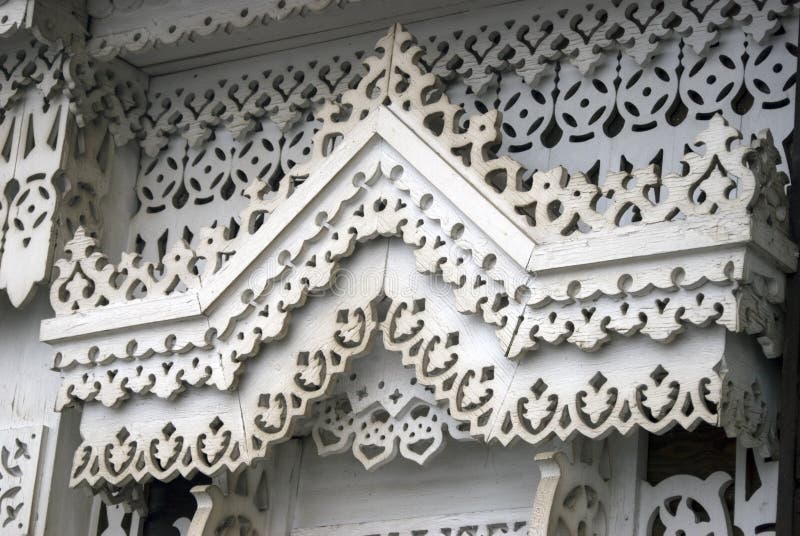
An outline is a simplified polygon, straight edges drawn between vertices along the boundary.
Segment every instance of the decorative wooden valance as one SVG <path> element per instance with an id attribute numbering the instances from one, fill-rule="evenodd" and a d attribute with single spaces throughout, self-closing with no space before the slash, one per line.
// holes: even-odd
<path id="1" fill-rule="evenodd" d="M 88 54 L 85 41 L 87 19 L 85 2 L 74 0 L 9 0 L 0 4 L 0 37 L 4 48 L 0 61 L 0 175 L 0 286 L 14 307 L 22 307 L 32 300 L 38 285 L 50 283 L 53 259 L 63 254 L 63 246 L 79 225 L 90 235 L 100 236 L 103 226 L 100 200 L 106 195 L 115 146 L 127 143 L 142 129 L 142 119 L 145 109 L 145 77 L 121 61 L 101 62 Z"/>
<path id="2" fill-rule="evenodd" d="M 414 390 L 427 386 L 429 412 L 384 415 L 384 455 L 362 457 L 363 464 L 375 467 L 414 441 L 396 430 L 424 421 L 426 431 L 446 423 L 453 434 L 506 444 L 518 439 L 537 445 L 552 438 L 599 437 L 642 429 L 661 434 L 677 424 L 690 429 L 703 422 L 722 427 L 748 447 L 771 451 L 775 430 L 777 371 L 769 358 L 780 354 L 785 274 L 796 270 L 796 246 L 787 238 L 785 176 L 777 171 L 778 157 L 768 132 L 746 145 L 720 115 L 695 140 L 702 148 L 684 154 L 684 173 L 661 175 L 656 167 L 611 173 L 599 183 L 559 167 L 526 175 L 520 164 L 494 153 L 501 136 L 497 111 L 469 117 L 446 97 L 441 80 L 418 66 L 421 51 L 410 34 L 397 25 L 378 43 L 359 85 L 324 107 L 309 162 L 294 167 L 273 192 L 264 182 L 253 181 L 238 228 L 204 228 L 196 248 L 177 241 L 158 264 L 128 253 L 114 266 L 98 249 L 94 240 L 78 230 L 50 290 L 56 317 L 42 322 L 41 337 L 55 348 L 54 368 L 64 376 L 57 406 L 83 405 L 82 442 L 75 455 L 71 482 L 99 489 L 202 472 L 211 475 L 255 462 L 319 411 L 330 414 L 311 426 L 342 438 L 335 448 L 347 448 L 355 432 L 344 432 L 359 398 L 345 380 L 359 358 L 371 359 L 380 344 L 414 373 L 385 396 L 426 399 Z M 350 400 L 345 406 L 322 409 L 317 405 L 336 393 Z M 402 455 L 422 462 L 437 448 L 422 452 L 406 449 Z"/>

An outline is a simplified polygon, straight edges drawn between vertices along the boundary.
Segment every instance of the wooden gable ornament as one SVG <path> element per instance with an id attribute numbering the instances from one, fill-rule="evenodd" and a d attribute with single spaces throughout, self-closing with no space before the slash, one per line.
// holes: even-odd
<path id="1" fill-rule="evenodd" d="M 0 289 L 16 309 L 30 304 L 39 286 L 49 286 L 53 260 L 62 254 L 65 243 L 80 225 L 90 235 L 101 237 L 104 225 L 101 202 L 108 190 L 115 147 L 127 143 L 141 132 L 146 100 L 144 75 L 120 61 L 99 62 L 88 53 L 86 45 L 87 3 L 77 0 L 9 0 L 0 3 L 0 39 L 5 47 L 0 59 L 0 179 L 3 195 L 0 201 Z"/>
<path id="2" fill-rule="evenodd" d="M 359 409 L 351 371 L 384 349 L 389 358 L 400 359 L 412 381 L 398 382 L 394 396 L 420 400 L 430 395 L 431 412 L 421 417 L 398 410 L 391 419 L 423 418 L 447 424 L 452 434 L 505 445 L 518 439 L 536 445 L 552 439 L 599 438 L 640 429 L 661 434 L 677 424 L 690 430 L 702 422 L 721 427 L 748 447 L 773 452 L 778 376 L 772 357 L 780 355 L 785 275 L 796 270 L 796 247 L 787 237 L 785 177 L 775 169 L 778 157 L 768 133 L 743 146 L 736 131 L 717 115 L 695 141 L 703 148 L 685 155 L 684 174 L 661 176 L 655 167 L 609 174 L 600 185 L 560 167 L 530 174 L 509 158 L 493 154 L 501 135 L 496 111 L 468 118 L 446 97 L 440 80 L 418 68 L 419 49 L 411 35 L 397 25 L 379 43 L 358 86 L 325 105 L 309 163 L 294 168 L 275 191 L 255 180 L 238 228 L 204 228 L 195 249 L 180 241 L 156 264 L 129 253 L 115 266 L 78 230 L 50 290 L 56 317 L 42 322 L 41 337 L 55 348 L 54 367 L 63 377 L 58 406 L 82 405 L 81 443 L 73 459 L 72 483 L 99 490 L 202 473 L 211 475 L 253 464 L 303 425 L 336 436 L 340 413 Z M 359 457 L 366 467 L 376 467 L 399 454 L 422 463 L 439 450 L 440 440 L 423 452 L 407 448 L 412 440 L 398 432 L 384 440 L 378 455 Z M 367 438 L 343 432 L 329 449 L 339 451 Z M 336 393 L 350 399 L 345 409 L 324 405 Z"/>

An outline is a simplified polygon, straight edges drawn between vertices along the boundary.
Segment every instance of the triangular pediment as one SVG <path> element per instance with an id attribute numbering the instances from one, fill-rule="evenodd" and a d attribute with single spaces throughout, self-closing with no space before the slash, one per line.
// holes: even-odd
<path id="1" fill-rule="evenodd" d="M 66 296 L 64 312 L 72 309 L 85 321 L 70 332 L 56 319 L 43 325 L 43 339 L 52 340 L 125 329 L 151 323 L 182 322 L 203 316 L 219 334 L 227 331 L 250 297 L 262 294 L 269 283 L 291 268 L 308 271 L 301 277 L 324 287 L 331 276 L 337 259 L 349 256 L 355 244 L 371 240 L 376 235 L 397 235 L 417 252 L 419 270 L 442 273 L 458 292 L 459 278 L 467 274 L 493 281 L 493 293 L 484 291 L 461 292 L 477 313 L 481 303 L 502 294 L 514 296 L 525 290 L 529 277 L 525 268 L 535 243 L 476 187 L 463 174 L 464 170 L 453 167 L 385 106 L 378 106 L 298 188 L 270 194 L 242 211 L 242 223 L 259 219 L 267 212 L 260 204 L 275 206 L 258 226 L 225 240 L 225 230 L 205 229 L 194 253 L 183 243 L 177 243 L 162 261 L 164 272 L 156 281 L 156 267 L 129 254 L 117 268 L 104 264 L 92 239 L 79 232 L 70 246 L 72 266 L 62 262 L 66 276 L 54 284 L 54 290 Z M 96 289 L 89 297 L 77 287 L 89 279 L 124 273 L 131 284 Z M 286 303 L 302 303 L 300 295 L 316 285 L 310 284 Z M 192 274 L 188 257 L 203 263 Z M 501 322 L 486 311 L 487 321 Z M 446 258 L 454 268 L 441 267 Z M 303 256 L 310 257 L 300 266 L 296 265 Z M 201 337 L 191 343 L 201 347 Z M 122 299 L 107 298 L 114 292 Z M 210 246 L 219 239 L 227 243 Z M 461 266 L 465 259 L 472 268 Z M 182 284 L 185 291 L 175 290 Z"/>
<path id="2" fill-rule="evenodd" d="M 463 180 L 430 151 L 422 166 L 414 166 L 382 136 L 365 129 L 364 142 L 354 147 L 348 159 L 325 175 L 317 173 L 306 181 L 291 198 L 307 193 L 301 204 L 280 204 L 264 223 L 221 267 L 197 288 L 155 300 L 143 298 L 122 304 L 105 306 L 86 313 L 73 336 L 79 341 L 75 347 L 66 339 L 57 363 L 72 379 L 64 384 L 60 405 L 68 405 L 74 401 L 95 399 L 113 407 L 131 393 L 152 392 L 168 398 L 184 388 L 178 377 L 194 385 L 211 384 L 223 389 L 231 388 L 244 358 L 258 352 L 261 345 L 282 337 L 288 328 L 291 315 L 333 284 L 343 261 L 377 238 L 392 237 L 412 252 L 415 272 L 438 278 L 454 299 L 455 308 L 465 314 L 477 314 L 496 334 L 494 344 L 502 357 L 507 353 L 524 306 L 514 298 L 527 288 L 529 273 L 508 253 L 514 248 L 497 246 L 517 230 L 488 203 L 462 186 L 455 202 L 439 192 Z M 118 364 L 114 358 L 144 357 L 153 354 L 188 353 L 205 356 L 197 363 L 184 359 L 166 374 L 156 362 Z M 88 362 L 84 337 L 92 332 L 97 338 L 96 361 L 128 372 L 107 377 L 105 366 L 86 375 L 77 366 Z M 388 111 L 374 115 L 408 140 L 415 134 L 400 123 L 394 124 Z M 496 211 L 491 235 L 483 232 L 476 221 Z M 522 243 L 516 248 L 527 258 L 533 243 L 517 234 Z M 212 364 L 212 374 L 195 373 Z M 410 152 L 423 148 L 411 145 Z M 94 318 L 98 327 L 91 332 Z"/>
<path id="3" fill-rule="evenodd" d="M 58 321 L 43 323 L 42 339 L 47 341 L 140 325 L 143 318 L 151 322 L 179 321 L 209 314 L 236 279 L 243 277 L 258 259 L 292 233 L 295 243 L 282 249 L 290 256 L 320 229 L 318 217 L 344 198 L 324 199 L 323 192 L 335 187 L 343 170 L 364 156 L 367 146 L 381 145 L 394 153 L 385 163 L 371 154 L 374 166 L 391 166 L 390 158 L 406 159 L 427 181 L 425 187 L 409 192 L 417 204 L 454 205 L 462 214 L 445 214 L 433 206 L 444 233 L 465 248 L 490 277 L 503 283 L 508 294 L 530 305 L 632 291 L 651 285 L 660 288 L 675 286 L 668 278 L 635 282 L 632 289 L 619 289 L 621 282 L 605 276 L 589 285 L 575 284 L 527 288 L 527 279 L 593 267 L 675 253 L 693 254 L 726 245 L 737 246 L 751 241 L 771 254 L 771 261 L 779 271 L 795 269 L 795 248 L 784 234 L 785 218 L 773 199 L 783 180 L 773 168 L 776 155 L 770 139 L 757 140 L 753 147 L 761 152 L 757 175 L 742 162 L 752 149 L 730 146 L 739 134 L 717 116 L 696 141 L 707 148 L 706 154 L 687 153 L 688 174 L 659 177 L 654 168 L 610 174 L 602 190 L 580 173 L 569 176 L 562 167 L 536 173 L 524 180 L 525 171 L 510 158 L 491 156 L 491 148 L 501 136 L 496 111 L 464 120 L 461 109 L 448 101 L 434 75 L 424 73 L 414 63 L 421 50 L 410 35 L 397 25 L 376 46 L 377 55 L 365 60 L 368 72 L 357 88 L 344 93 L 339 102 L 326 104 L 321 114 L 324 127 L 316 134 L 310 160 L 294 168 L 275 193 L 256 180 L 248 190 L 251 201 L 240 216 L 245 232 L 235 232 L 223 227 L 203 229 L 195 250 L 180 240 L 157 265 L 132 254 L 125 254 L 119 266 L 111 266 L 96 250 L 96 245 L 80 232 L 67 250 L 71 260 L 60 264 L 60 276 L 54 283 L 50 299 L 57 314 L 86 314 L 76 330 Z M 84 259 L 103 268 L 92 275 L 101 279 L 97 284 L 75 267 Z M 729 277 L 719 272 L 696 276 L 718 282 Z M 107 306 L 120 306 L 127 311 L 109 319 Z M 497 267 L 498 253 L 510 263 Z M 685 238 L 680 242 L 664 240 L 675 235 Z M 637 219 L 642 225 L 623 225 Z M 470 220 L 468 228 L 458 218 Z M 295 191 L 298 180 L 305 185 Z"/>
<path id="4" fill-rule="evenodd" d="M 386 348 L 401 353 L 403 362 L 475 437 L 504 444 L 520 439 L 532 443 L 578 435 L 595 438 L 641 428 L 658 433 L 678 424 L 690 428 L 701 422 L 719 425 L 759 446 L 768 443 L 775 408 L 762 399 L 750 422 L 731 424 L 726 413 L 773 378 L 760 372 L 761 359 L 728 350 L 730 338 L 756 337 L 769 355 L 777 355 L 784 272 L 795 269 L 795 247 L 786 235 L 783 184 L 768 134 L 746 148 L 735 143 L 738 133 L 717 116 L 697 139 L 706 151 L 685 155 L 687 172 L 662 177 L 654 167 L 610 174 L 602 185 L 559 167 L 530 174 L 494 149 L 500 137 L 497 112 L 468 118 L 448 99 L 439 80 L 418 65 L 419 48 L 411 35 L 397 25 L 379 42 L 359 85 L 324 107 L 309 161 L 295 167 L 273 192 L 264 182 L 252 181 L 238 228 L 204 228 L 194 246 L 178 241 L 157 264 L 128 253 L 115 267 L 80 230 L 69 244 L 50 294 L 56 317 L 42 323 L 41 337 L 56 348 L 55 366 L 64 376 L 58 407 L 84 403 L 84 444 L 76 455 L 74 483 L 111 484 L 234 468 L 266 454 L 268 446 L 288 438 L 295 421 L 329 393 L 329 382 L 348 370 L 349 359 L 368 355 L 368 343 L 380 334 Z M 336 279 L 344 267 L 367 286 L 345 296 L 336 293 Z M 699 357 L 678 367 L 667 358 L 675 353 Z M 180 451 L 204 442 L 214 454 Z M 198 395 L 209 410 L 192 413 Z M 372 310 L 379 301 L 387 308 L 380 319 Z M 151 452 L 134 454 L 144 444 Z"/>

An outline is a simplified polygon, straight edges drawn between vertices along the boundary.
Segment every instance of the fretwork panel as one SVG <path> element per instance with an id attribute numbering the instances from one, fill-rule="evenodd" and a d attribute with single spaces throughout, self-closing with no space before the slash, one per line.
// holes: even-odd
<path id="1" fill-rule="evenodd" d="M 558 58 L 528 83 L 524 72 L 500 66 L 480 84 L 474 70 L 465 73 L 451 65 L 445 91 L 470 114 L 491 109 L 501 110 L 503 138 L 496 151 L 520 161 L 531 173 L 562 164 L 570 173 L 583 172 L 592 180 L 602 183 L 607 171 L 638 169 L 654 162 L 664 173 L 680 171 L 682 154 L 714 113 L 721 112 L 748 140 L 763 129 L 770 128 L 782 157 L 781 170 L 786 170 L 785 147 L 791 135 L 796 55 L 797 17 L 784 17 L 775 33 L 758 43 L 752 35 L 735 26 L 723 31 L 701 56 L 690 41 L 677 36 L 663 41 L 641 64 L 631 53 L 600 51 L 587 75 L 572 59 Z M 146 137 L 136 192 L 141 205 L 131 228 L 131 244 L 149 260 L 160 258 L 171 243 L 182 238 L 194 245 L 201 226 L 230 224 L 247 201 L 242 194 L 249 183 L 258 179 L 275 185 L 296 163 L 305 161 L 310 153 L 311 135 L 320 126 L 316 116 L 322 98 L 336 97 L 362 75 L 357 59 L 364 52 L 351 50 L 349 41 L 326 44 L 319 62 L 312 61 L 303 68 L 287 65 L 285 57 L 264 57 L 264 76 L 273 78 L 274 97 L 256 105 L 254 78 L 244 74 L 237 80 L 230 78 L 237 66 L 223 66 L 218 76 L 227 93 L 203 93 L 199 90 L 215 76 L 206 72 L 192 83 L 200 84 L 187 102 L 196 118 L 185 130 L 174 129 L 165 142 Z M 446 39 L 432 36 L 420 40 L 430 56 L 434 50 L 447 51 Z M 251 109 L 248 120 L 214 110 L 230 110 L 232 99 Z M 171 114 L 158 112 L 155 100 L 149 110 L 160 133 Z M 169 98 L 157 79 L 153 84 L 158 98 Z M 438 73 L 445 68 L 426 56 L 428 68 Z M 493 37 L 500 45 L 511 34 Z M 313 48 L 299 55 L 312 58 Z M 424 30 L 433 24 L 419 23 Z"/>

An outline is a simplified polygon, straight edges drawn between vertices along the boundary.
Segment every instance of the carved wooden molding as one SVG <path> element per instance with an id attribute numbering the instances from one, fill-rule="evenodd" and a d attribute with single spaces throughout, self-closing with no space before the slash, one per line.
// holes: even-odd
<path id="1" fill-rule="evenodd" d="M 138 511 L 130 510 L 130 505 L 126 503 L 108 504 L 104 501 L 102 495 L 96 495 L 93 500 L 92 505 L 88 536 L 142 536 L 143 521 Z M 105 520 L 106 526 L 101 525 L 101 519 Z"/>
<path id="2" fill-rule="evenodd" d="M 768 533 L 769 529 L 774 531 L 777 518 L 778 481 L 779 463 L 774 459 L 766 459 L 755 452 L 744 448 L 742 444 L 737 444 L 735 487 L 735 505 L 733 517 L 733 524 L 744 534 Z"/>
<path id="3" fill-rule="evenodd" d="M 540 472 L 531 508 L 453 513 L 444 516 L 395 518 L 388 511 L 386 520 L 293 529 L 292 535 L 310 536 L 360 534 L 381 535 L 409 535 L 424 534 L 446 536 L 462 532 L 472 534 L 514 534 L 535 536 L 595 534 L 600 535 L 614 534 L 620 489 L 633 474 L 622 474 L 629 461 L 625 456 L 636 455 L 632 445 L 613 439 L 592 441 L 579 439 L 567 444 L 555 442 L 534 456 Z M 767 460 L 737 444 L 735 476 L 718 471 L 704 478 L 686 474 L 676 474 L 653 484 L 643 480 L 628 490 L 625 518 L 636 512 L 637 534 L 650 536 L 664 531 L 731 536 L 735 534 L 754 534 L 771 531 L 775 525 L 777 461 Z M 269 502 L 268 486 L 280 486 L 276 473 L 266 470 L 266 462 L 259 462 L 238 472 L 222 475 L 211 485 L 198 486 L 192 490 L 199 506 L 191 521 L 185 518 L 175 523 L 181 534 L 222 534 L 261 530 L 268 525 L 272 507 Z M 613 453 L 612 449 L 631 450 L 625 454 Z M 736 483 L 732 495 L 725 492 Z M 697 466 L 696 470 L 705 473 L 706 467 Z M 123 512 L 117 507 L 117 518 Z"/>
<path id="4" fill-rule="evenodd" d="M 645 535 L 660 534 L 711 534 L 723 536 L 738 534 L 774 534 L 776 517 L 778 460 L 767 459 L 738 443 L 736 453 L 735 476 L 730 475 L 722 471 L 715 472 L 704 478 L 692 475 L 682 474 L 673 475 L 655 484 L 642 480 L 638 507 L 638 533 Z M 732 494 L 726 493 L 731 486 L 735 486 Z M 707 469 L 697 468 L 703 473 L 708 474 Z"/>
<path id="5" fill-rule="evenodd" d="M 28 302 L 41 282 L 49 281 L 53 258 L 61 252 L 68 236 L 83 226 L 96 236 L 102 229 L 100 202 L 106 192 L 113 148 L 105 123 L 97 124 L 88 129 L 78 129 L 67 99 L 60 97 L 47 99 L 34 90 L 26 93 L 23 100 L 6 113 L 0 124 L 0 134 L 5 150 L 0 158 L 0 187 L 9 197 L 0 203 L 2 255 L 0 259 L 0 289 L 5 289 L 12 304 L 18 307 Z"/>
<path id="6" fill-rule="evenodd" d="M 31 299 L 38 284 L 50 281 L 53 255 L 61 255 L 66 238 L 81 226 L 94 236 L 100 236 L 102 229 L 100 202 L 106 193 L 114 143 L 126 143 L 141 126 L 138 122 L 144 110 L 144 83 L 134 71 L 120 62 L 104 64 L 90 58 L 85 49 L 86 14 L 82 2 L 42 0 L 13 0 L 0 5 L 0 17 L 6 30 L 0 72 L 0 142 L 3 148 L 0 158 L 0 288 L 6 290 L 12 304 L 19 308 Z"/>
<path id="7" fill-rule="evenodd" d="M 392 461 L 398 454 L 423 466 L 444 448 L 448 437 L 461 441 L 471 439 L 468 424 L 455 420 L 450 414 L 445 404 L 438 402 L 432 393 L 417 380 L 413 370 L 402 367 L 400 356 L 378 352 L 374 348 L 369 359 L 360 359 L 354 362 L 349 374 L 338 376 L 331 397 L 315 404 L 308 427 L 321 457 L 349 451 L 370 471 Z"/>
<path id="8" fill-rule="evenodd" d="M 0 15 L 18 39 L 8 44 L 0 61 L 2 68 L 0 76 L 0 113 L 6 123 L 6 116 L 29 91 L 37 91 L 47 100 L 67 97 L 72 115 L 80 127 L 90 126 L 99 118 L 109 122 L 111 132 L 119 145 L 126 143 L 142 129 L 141 119 L 146 107 L 146 77 L 122 62 L 105 62 L 95 59 L 87 52 L 85 39 L 87 19 L 83 3 L 75 1 L 64 2 L 52 0 L 12 0 L 0 7 Z"/>
<path id="9" fill-rule="evenodd" d="M 609 487 L 612 473 L 606 441 L 595 441 L 575 440 L 565 451 L 546 452 L 535 455 L 541 472 L 541 476 L 534 500 L 529 536 L 553 536 L 560 535 L 577 536 L 584 534 L 604 535 L 609 533 L 609 509 L 613 507 L 606 502 L 610 496 Z"/>
<path id="10" fill-rule="evenodd" d="M 686 172 L 660 176 L 654 168 L 611 174 L 602 187 L 560 168 L 534 173 L 530 185 L 522 184 L 523 168 L 508 157 L 495 157 L 489 148 L 502 139 L 497 112 L 465 118 L 442 91 L 442 80 L 417 65 L 423 51 L 399 25 L 379 42 L 358 86 L 324 106 L 309 161 L 295 167 L 274 193 L 263 182 L 253 181 L 239 228 L 214 227 L 201 231 L 198 248 L 177 241 L 159 263 L 148 263 L 132 253 L 114 267 L 83 232 L 76 233 L 50 292 L 56 317 L 42 323 L 41 337 L 56 348 L 54 366 L 64 377 L 58 407 L 84 403 L 83 443 L 75 454 L 72 483 L 98 487 L 236 469 L 266 455 L 271 444 L 286 440 L 359 357 L 369 354 L 376 339 L 400 358 L 473 437 L 506 444 L 518 437 L 536 445 L 550 437 L 604 437 L 611 429 L 626 433 L 638 427 L 658 433 L 678 424 L 690 429 L 700 422 L 721 426 L 750 446 L 769 450 L 774 439 L 774 373 L 746 342 L 756 337 L 768 356 L 778 355 L 785 273 L 795 270 L 796 249 L 786 236 L 784 176 L 776 170 L 777 154 L 766 132 L 748 147 L 736 144 L 738 133 L 717 116 L 698 138 L 705 150 L 685 154 Z M 350 290 L 336 279 L 343 268 L 354 278 Z M 566 379 L 560 372 L 567 361 L 579 372 Z M 190 410 L 203 397 L 204 413 Z"/>
<path id="11" fill-rule="evenodd" d="M 487 109 L 500 111 L 503 138 L 493 152 L 511 156 L 529 170 L 521 179 L 528 185 L 535 170 L 547 170 L 557 162 L 573 173 L 582 171 L 591 182 L 602 184 L 611 171 L 644 169 L 653 162 L 663 175 L 679 171 L 685 147 L 717 112 L 734 122 L 747 141 L 769 127 L 786 172 L 784 148 L 792 133 L 791 111 L 794 105 L 794 54 L 798 20 L 795 10 L 778 19 L 779 29 L 761 42 L 747 36 L 737 24 L 722 28 L 714 45 L 699 56 L 682 38 L 670 37 L 641 65 L 627 55 L 601 54 L 593 71 L 584 74 L 564 56 L 548 63 L 542 77 L 530 85 L 508 65 L 490 63 L 494 52 L 513 46 L 516 33 L 507 31 L 505 23 L 522 20 L 529 5 L 508 4 L 471 13 L 414 23 L 414 31 L 424 51 L 417 62 L 420 67 L 441 77 L 451 102 L 465 107 L 462 119 Z M 164 256 L 166 246 L 182 237 L 195 247 L 201 227 L 234 222 L 248 200 L 241 194 L 252 182 L 261 181 L 274 185 L 311 154 L 313 133 L 319 126 L 318 116 L 324 99 L 336 99 L 366 73 L 359 63 L 374 44 L 374 33 L 357 37 L 312 45 L 169 75 L 154 77 L 149 92 L 149 102 L 137 188 L 140 205 L 133 223 L 136 248 L 148 262 Z M 520 48 L 514 56 L 524 57 L 528 49 Z M 487 62 L 488 82 L 481 62 Z"/>
<path id="12" fill-rule="evenodd" d="M 44 430 L 41 425 L 0 430 L 0 534 L 28 534 L 33 520 L 34 504 L 40 453 Z"/>
<path id="13" fill-rule="evenodd" d="M 89 14 L 96 19 L 93 25 L 94 34 L 89 43 L 89 48 L 93 56 L 107 60 L 126 52 L 139 53 L 150 49 L 184 45 L 213 35 L 228 34 L 246 28 L 261 25 L 266 26 L 293 16 L 305 16 L 311 12 L 319 12 L 329 8 L 340 7 L 360 0 L 269 0 L 265 2 L 257 2 L 237 0 L 223 6 L 211 4 L 214 9 L 204 10 L 180 17 L 160 17 L 151 15 L 163 13 L 165 2 L 139 1 L 92 0 L 88 6 Z M 127 27 L 123 30 L 103 30 L 103 23 L 112 16 L 128 17 L 135 16 L 138 10 L 146 13 L 138 26 L 132 28 Z"/>
<path id="14" fill-rule="evenodd" d="M 717 472 L 704 479 L 687 475 L 678 475 L 670 477 L 654 486 L 644 482 L 641 489 L 640 526 L 644 534 L 652 534 L 654 523 L 659 522 L 665 527 L 668 533 L 701 533 L 726 535 L 732 533 L 730 515 L 724 504 L 724 493 L 733 482 L 730 476 L 723 472 Z M 697 514 L 698 508 L 706 514 L 701 516 Z"/>
<path id="15" fill-rule="evenodd" d="M 38 41 L 52 45 L 68 46 L 74 42 L 84 40 L 85 30 L 88 16 L 83 2 L 78 0 L 6 0 L 0 6 L 0 38 L 4 39 L 17 36 L 19 31 L 32 33 Z"/>
<path id="16" fill-rule="evenodd" d="M 692 47 L 703 52 L 717 37 L 720 29 L 733 24 L 740 25 L 759 41 L 776 29 L 778 19 L 791 11 L 791 6 L 780 1 L 760 2 L 741 0 L 734 7 L 714 5 L 704 9 L 675 1 L 653 6 L 634 1 L 616 1 L 600 9 L 594 5 L 576 2 L 567 9 L 525 6 L 524 15 L 502 28 L 491 28 L 476 42 L 466 38 L 451 53 L 456 60 L 443 59 L 442 64 L 452 63 L 457 71 L 467 73 L 477 63 L 481 68 L 474 75 L 486 81 L 492 77 L 489 67 L 510 64 L 531 80 L 547 68 L 545 64 L 559 57 L 568 57 L 585 72 L 591 68 L 600 52 L 618 48 L 642 62 L 655 51 L 661 42 L 673 35 L 687 36 Z M 153 2 L 116 2 L 112 0 L 90 1 L 89 14 L 99 21 L 89 47 L 95 57 L 109 59 L 123 53 L 143 52 L 157 47 L 184 46 L 207 37 L 258 25 L 267 25 L 294 15 L 301 15 L 351 3 L 358 0 L 297 0 L 290 2 L 274 0 L 255 4 L 244 0 L 188 16 L 162 19 L 144 15 L 138 26 L 103 30 L 102 23 L 106 18 L 123 13 L 129 17 L 139 11 L 147 13 Z M 512 53 L 497 45 L 497 31 L 517 36 L 512 41 Z"/>
<path id="17" fill-rule="evenodd" d="M 650 63 L 662 53 L 674 56 L 676 63 L 680 52 L 671 49 L 679 37 L 693 56 L 714 59 L 722 33 L 743 31 L 755 44 L 763 42 L 785 22 L 797 16 L 796 7 L 779 2 L 762 3 L 745 0 L 722 9 L 718 4 L 703 11 L 675 0 L 648 7 L 637 1 L 614 2 L 600 8 L 591 3 L 577 2 L 568 6 L 532 6 L 526 2 L 492 8 L 481 14 L 489 17 L 488 23 L 471 21 L 466 28 L 438 29 L 418 36 L 424 49 L 418 65 L 449 82 L 463 82 L 473 94 L 484 95 L 505 75 L 513 74 L 530 87 L 538 88 L 542 78 L 552 77 L 560 64 L 577 66 L 580 75 L 588 75 L 620 51 L 631 60 L 629 69 Z M 364 74 L 357 66 L 365 49 L 350 46 L 333 51 L 318 47 L 309 62 L 296 59 L 278 62 L 262 72 L 253 72 L 254 66 L 229 65 L 216 77 L 197 72 L 203 81 L 190 81 L 168 76 L 150 92 L 143 147 L 151 158 L 167 146 L 172 137 L 184 137 L 192 148 L 203 147 L 216 128 L 229 130 L 239 141 L 255 131 L 261 119 L 269 119 L 283 131 L 305 119 L 308 112 L 327 99 L 336 99 Z M 688 76 L 682 81 L 681 97 L 694 108 L 718 110 L 726 77 L 720 74 L 717 86 Z M 645 126 L 659 108 L 665 111 L 669 104 L 658 103 L 662 91 L 656 90 L 644 97 L 649 106 L 642 105 L 642 95 L 630 96 L 625 104 L 643 108 L 628 118 Z M 664 68 L 650 87 L 655 90 L 658 84 L 676 85 Z M 760 72 L 765 66 L 753 66 L 753 73 L 762 85 L 777 73 Z M 597 112 L 606 119 L 614 106 L 608 106 L 604 114 L 593 106 L 582 111 Z M 582 123 L 581 112 L 570 105 L 566 110 Z M 137 46 L 141 41 L 119 38 L 119 44 Z M 782 93 L 779 84 L 770 89 L 771 97 Z M 603 97 L 588 93 L 591 101 Z M 744 65 L 736 65 L 734 71 L 744 70 Z M 748 85 L 758 95 L 751 80 Z M 118 45 L 108 45 L 109 52 Z M 614 92 L 605 86 L 604 93 Z"/>
<path id="18" fill-rule="evenodd" d="M 262 466 L 258 464 L 237 474 L 228 475 L 220 484 L 199 486 L 192 489 L 198 504 L 198 508 L 189 525 L 189 532 L 181 533 L 202 536 L 214 536 L 220 534 L 260 534 L 268 524 L 270 506 L 267 501 L 268 477 Z M 295 528 L 290 531 L 293 536 L 345 536 L 355 534 L 378 536 L 438 536 L 498 534 L 523 536 L 528 534 L 528 509 L 517 508 L 497 511 L 471 512 L 455 515 L 442 516 L 395 518 L 387 511 L 387 521 L 357 522 L 309 528 Z"/>
<path id="19" fill-rule="evenodd" d="M 197 510 L 191 521 L 188 534 L 195 536 L 214 536 L 218 534 L 260 534 L 266 522 L 266 514 L 269 506 L 267 473 L 260 463 L 235 474 L 230 475 L 225 479 L 227 484 L 225 491 L 215 484 L 194 487 L 192 491 L 198 504 Z"/>

